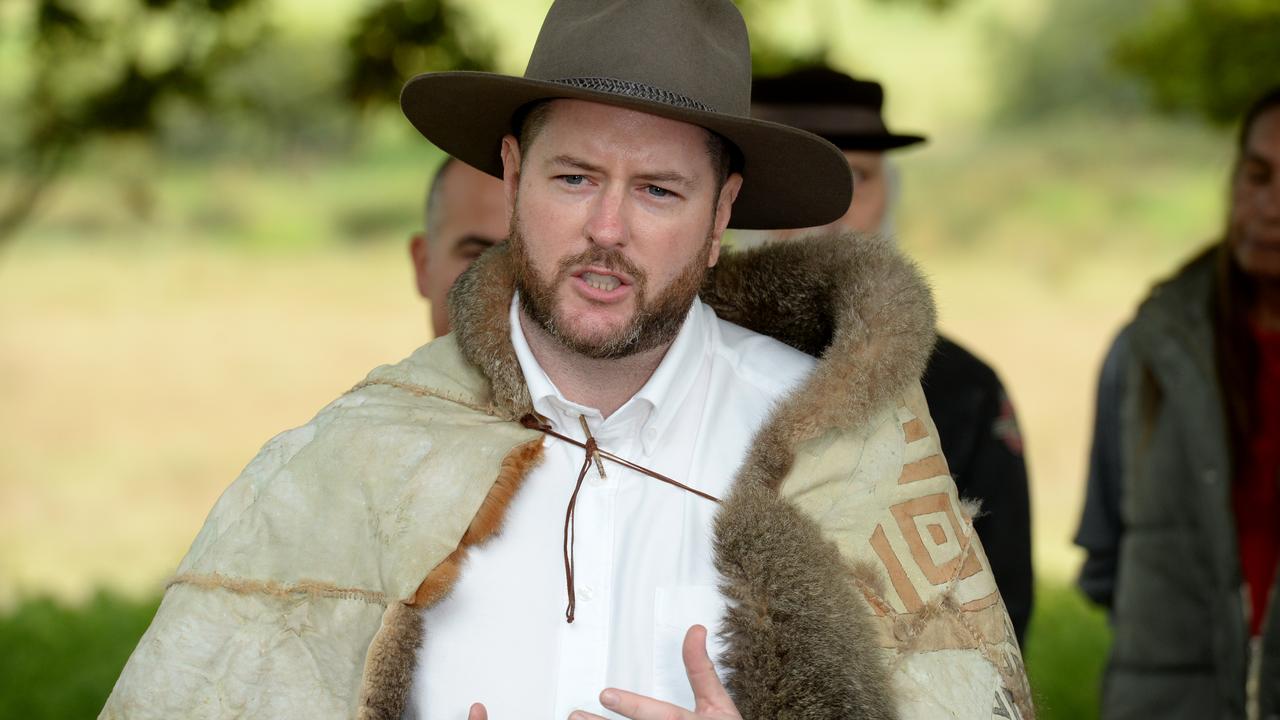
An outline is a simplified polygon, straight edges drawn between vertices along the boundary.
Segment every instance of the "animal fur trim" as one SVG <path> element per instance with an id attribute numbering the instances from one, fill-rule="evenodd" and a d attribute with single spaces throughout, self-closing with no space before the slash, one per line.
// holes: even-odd
<path id="1" fill-rule="evenodd" d="M 917 270 L 887 239 L 839 232 L 766 245 L 742 253 L 724 253 L 702 287 L 700 297 L 724 319 L 779 340 L 821 359 L 808 380 L 784 400 L 756 440 L 744 478 L 775 487 L 791 466 L 794 447 L 828 429 L 855 427 L 921 377 L 935 340 L 935 314 L 930 290 Z M 463 274 L 450 292 L 451 318 L 461 352 L 491 380 L 494 404 L 504 416 L 519 417 L 533 409 L 510 339 L 509 309 L 514 283 L 510 254 L 504 245 L 488 251 Z"/>
<path id="2" fill-rule="evenodd" d="M 416 657 L 422 641 L 422 613 L 415 608 L 399 602 L 394 602 L 386 608 L 381 626 L 368 649 L 362 677 L 359 705 L 356 717 L 360 720 L 400 720 L 411 689 Z"/>
<path id="3" fill-rule="evenodd" d="M 462 537 L 457 548 L 431 570 L 407 603 L 394 602 L 388 609 L 370 647 L 361 687 L 361 703 L 358 717 L 362 720 L 398 720 L 402 715 L 407 699 L 418 652 L 424 638 L 423 611 L 448 595 L 459 577 L 468 548 L 486 541 L 498 533 L 510 503 L 530 471 L 542 457 L 542 438 L 515 447 L 503 460 L 498 476 Z"/>
<path id="4" fill-rule="evenodd" d="M 494 404 L 502 412 L 513 418 L 521 417 L 532 410 L 532 402 L 510 339 L 509 307 L 513 296 L 514 274 L 507 245 L 503 244 L 488 251 L 460 276 L 449 292 L 450 318 L 461 352 L 469 362 L 479 367 L 491 383 Z"/>
<path id="5" fill-rule="evenodd" d="M 851 428 L 863 424 L 876 411 L 903 394 L 922 374 L 935 341 L 935 312 L 929 288 L 914 266 L 885 239 L 847 234 L 834 234 L 781 243 L 725 256 L 703 289 L 702 297 L 722 318 L 774 337 L 810 354 L 820 355 L 820 361 L 806 382 L 785 398 L 755 440 L 741 478 L 776 488 L 792 465 L 796 446 L 834 428 Z"/>
<path id="6" fill-rule="evenodd" d="M 722 590 L 730 601 L 721 629 L 729 648 L 723 658 L 728 671 L 727 686 L 743 718 L 842 719 L 891 720 L 897 717 L 890 695 L 888 675 L 866 604 L 858 593 L 835 546 L 824 539 L 815 523 L 766 487 L 742 483 L 730 494 L 716 520 L 716 564 L 723 577 Z"/>
<path id="7" fill-rule="evenodd" d="M 530 471 L 541 461 L 543 449 L 543 438 L 539 437 L 515 448 L 504 458 L 497 479 L 462 538 L 460 547 L 467 547 L 482 543 L 498 533 L 510 503 Z"/>

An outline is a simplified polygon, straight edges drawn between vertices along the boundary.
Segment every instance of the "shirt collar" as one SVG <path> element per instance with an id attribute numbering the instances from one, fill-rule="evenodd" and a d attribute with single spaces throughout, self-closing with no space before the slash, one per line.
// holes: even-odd
<path id="1" fill-rule="evenodd" d="M 713 312 L 696 297 L 675 339 L 655 371 L 638 392 L 607 420 L 607 425 L 624 425 L 639 419 L 639 435 L 645 454 L 651 454 L 676 415 L 708 354 L 711 328 L 707 316 Z M 575 403 L 565 398 L 537 361 L 521 329 L 518 292 L 513 297 L 509 312 L 512 344 L 523 373 L 535 409 L 561 428 L 570 428 L 575 436 L 579 431 L 574 414 L 586 416 L 594 434 L 605 423 L 599 410 Z"/>

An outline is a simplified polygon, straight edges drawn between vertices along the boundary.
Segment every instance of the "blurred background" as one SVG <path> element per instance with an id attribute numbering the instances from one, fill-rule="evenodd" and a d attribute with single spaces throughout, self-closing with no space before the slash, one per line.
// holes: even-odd
<path id="1" fill-rule="evenodd" d="M 378 364 L 395 361 L 428 339 L 426 307 L 415 293 L 406 242 L 420 226 L 425 183 L 441 157 L 401 118 L 395 100 L 405 78 L 425 70 L 481 67 L 520 75 L 549 0 L 0 0 L 0 544 L 0 717 L 94 717 L 158 602 L 159 592 L 220 492 L 270 435 L 300 424 Z M 943 328 L 997 368 L 1019 412 L 1031 474 L 1038 595 L 1025 655 L 1043 718 L 1092 718 L 1108 639 L 1105 617 L 1071 587 L 1081 556 L 1070 544 L 1082 500 L 1096 374 L 1106 345 L 1151 284 L 1216 236 L 1223 222 L 1234 118 L 1280 68 L 1280 2 L 1263 0 L 742 0 L 760 71 L 778 72 L 814 59 L 885 84 L 890 127 L 929 135 L 930 144 L 894 155 L 904 182 L 897 224 L 901 242 L 935 284 Z"/>

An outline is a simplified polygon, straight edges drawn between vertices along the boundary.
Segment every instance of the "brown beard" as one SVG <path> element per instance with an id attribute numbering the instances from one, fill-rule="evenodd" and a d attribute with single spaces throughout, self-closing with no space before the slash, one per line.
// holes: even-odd
<path id="1" fill-rule="evenodd" d="M 517 212 L 513 214 L 508 243 L 515 270 L 515 284 L 523 312 L 563 346 L 571 351 L 592 359 L 620 359 L 667 344 L 674 340 L 709 270 L 706 263 L 712 239 L 709 229 L 703 249 L 651 303 L 647 297 L 647 274 L 618 250 L 594 245 L 584 252 L 560 260 L 554 277 L 549 280 L 540 276 L 533 265 L 525 244 L 517 205 Z M 603 339 L 590 339 L 572 334 L 557 311 L 556 290 L 570 275 L 574 267 L 594 265 L 628 274 L 633 279 L 636 308 L 629 322 L 618 331 Z"/>

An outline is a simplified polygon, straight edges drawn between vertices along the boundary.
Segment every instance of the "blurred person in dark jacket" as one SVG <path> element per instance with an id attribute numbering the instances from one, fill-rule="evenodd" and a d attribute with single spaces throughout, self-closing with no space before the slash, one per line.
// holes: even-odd
<path id="1" fill-rule="evenodd" d="M 488 248 L 505 240 L 507 233 L 505 197 L 502 181 L 447 155 L 431 179 L 426 199 L 424 231 L 413 234 L 410 241 L 410 250 L 418 292 L 429 302 L 434 336 L 442 336 L 451 331 L 446 295 L 459 275 Z"/>
<path id="2" fill-rule="evenodd" d="M 1110 609 L 1114 638 L 1104 684 L 1102 715 L 1106 718 L 1280 718 L 1280 618 L 1275 611 L 1280 532 L 1280 86 L 1259 98 L 1243 118 L 1231 180 L 1230 206 L 1224 237 L 1199 253 L 1171 278 L 1157 285 L 1113 343 L 1102 368 L 1085 507 L 1076 541 L 1088 554 L 1078 583 L 1087 596 Z"/>
<path id="3" fill-rule="evenodd" d="M 924 392 L 941 440 L 943 450 L 961 498 L 981 503 L 973 524 L 985 549 L 1020 644 L 1023 640 L 1034 600 L 1028 480 L 1022 442 L 1012 404 L 998 376 L 991 367 L 953 340 L 940 336 L 922 380 Z M 893 235 L 893 213 L 900 188 L 895 168 L 886 157 L 886 152 L 924 142 L 923 136 L 890 132 L 882 118 L 883 90 L 879 83 L 854 78 L 825 67 L 811 67 L 777 77 L 756 79 L 753 85 L 753 113 L 760 118 L 798 127 L 823 137 L 842 150 L 854 175 L 856 190 L 846 214 L 823 229 L 841 228 L 889 236 Z M 815 232 L 820 228 L 800 228 L 770 232 L 772 238 L 780 239 Z"/>

